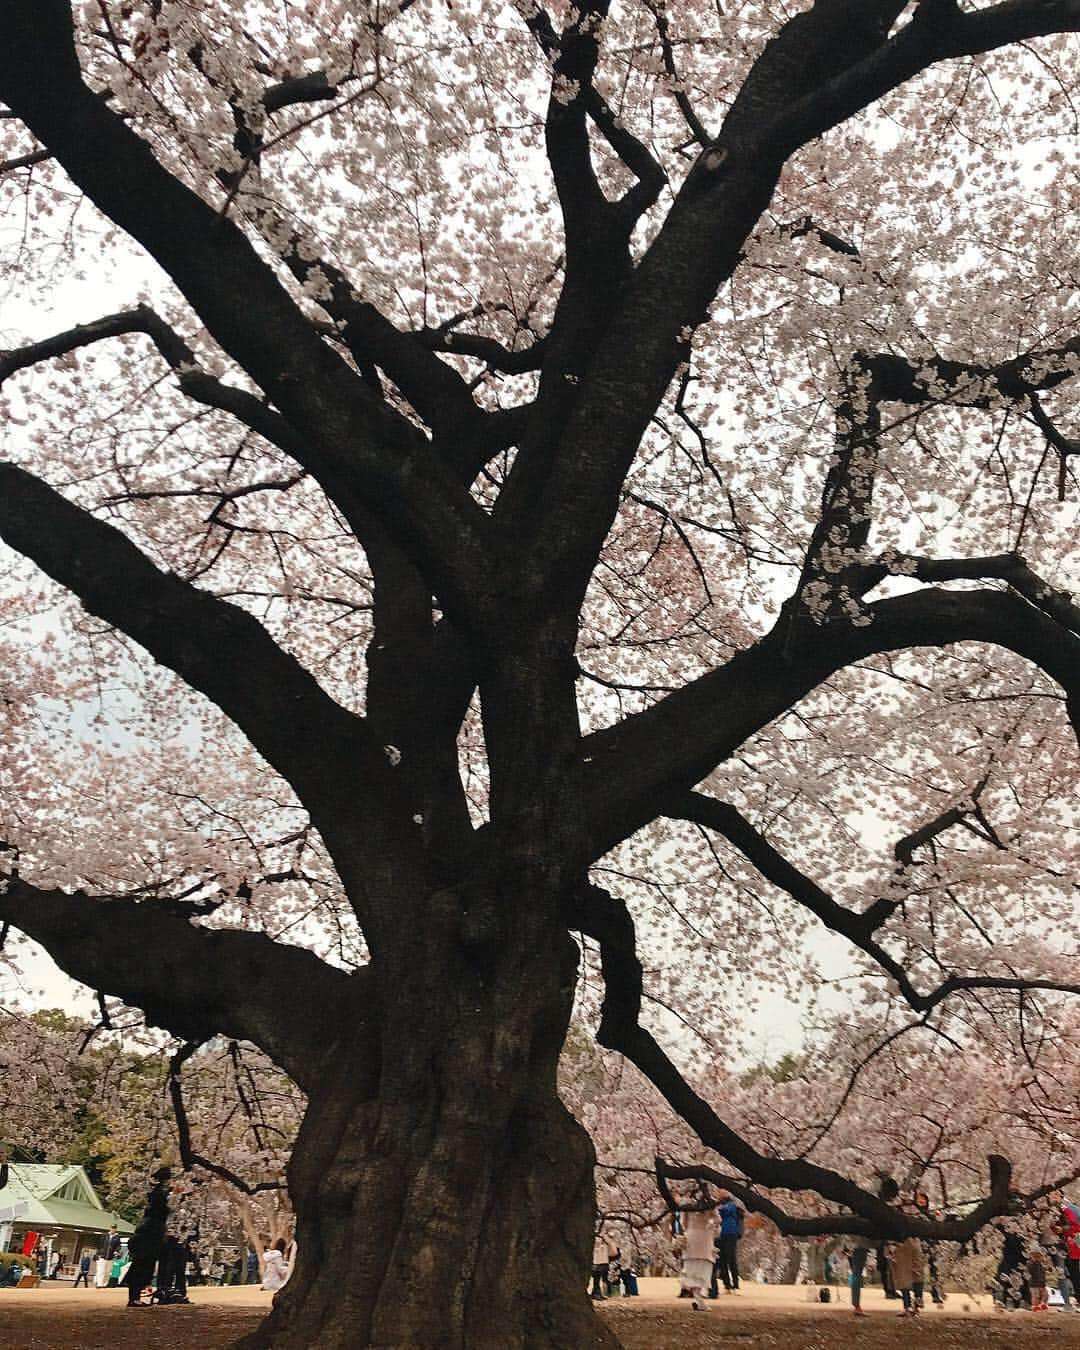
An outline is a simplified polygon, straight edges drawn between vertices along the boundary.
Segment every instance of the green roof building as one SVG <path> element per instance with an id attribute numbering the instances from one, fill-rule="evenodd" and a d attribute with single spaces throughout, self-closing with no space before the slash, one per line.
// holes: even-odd
<path id="1" fill-rule="evenodd" d="M 81 1166 L 10 1163 L 7 1185 L 0 1192 L 0 1250 L 21 1251 L 28 1233 L 33 1232 L 51 1253 L 62 1253 L 66 1267 L 76 1263 L 85 1251 L 96 1252 L 111 1227 L 115 1226 L 121 1235 L 133 1233 L 133 1226 L 103 1206 Z"/>

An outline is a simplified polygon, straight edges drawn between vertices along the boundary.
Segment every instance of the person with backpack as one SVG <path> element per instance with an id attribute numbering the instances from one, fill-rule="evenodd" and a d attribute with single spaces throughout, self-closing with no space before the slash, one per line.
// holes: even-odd
<path id="1" fill-rule="evenodd" d="M 717 1274 L 723 1282 L 726 1293 L 736 1293 L 739 1288 L 737 1249 L 744 1230 L 744 1213 L 728 1191 L 720 1191 L 718 1198 L 719 1202 L 717 1211 L 720 1227 L 719 1234 L 715 1241 L 716 1253 L 713 1278 L 713 1287 L 718 1292 L 716 1281 Z"/>

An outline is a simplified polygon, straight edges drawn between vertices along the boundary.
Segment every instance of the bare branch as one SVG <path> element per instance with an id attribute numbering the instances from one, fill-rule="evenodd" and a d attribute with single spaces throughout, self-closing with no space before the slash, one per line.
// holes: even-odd
<path id="1" fill-rule="evenodd" d="M 176 1124 L 181 1163 L 185 1171 L 198 1167 L 219 1177 L 246 1195 L 251 1196 L 268 1191 L 286 1189 L 285 1182 L 260 1182 L 252 1184 L 247 1182 L 230 1168 L 214 1162 L 193 1150 L 191 1130 L 183 1097 L 181 1076 L 184 1063 L 200 1048 L 201 1042 L 188 1041 L 173 1054 L 169 1063 L 168 1086 Z"/>

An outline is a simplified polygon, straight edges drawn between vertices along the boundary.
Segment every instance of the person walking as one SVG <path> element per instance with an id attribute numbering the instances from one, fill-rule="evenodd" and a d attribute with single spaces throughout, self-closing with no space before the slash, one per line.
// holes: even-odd
<path id="1" fill-rule="evenodd" d="M 1038 1247 L 1032 1247 L 1028 1254 L 1028 1280 L 1030 1287 L 1031 1308 L 1033 1312 L 1048 1311 L 1048 1300 L 1047 1275 L 1048 1263 L 1046 1254 Z"/>
<path id="2" fill-rule="evenodd" d="M 924 1245 L 925 1261 L 929 1279 L 932 1302 L 937 1306 L 942 1306 L 946 1300 L 942 1290 L 937 1259 L 937 1241 L 931 1240 Z M 940 1220 L 943 1216 L 940 1211 L 935 1214 L 931 1212 L 929 1196 L 924 1191 L 916 1191 L 914 1195 L 914 1207 L 919 1216 L 928 1220 L 934 1218 Z"/>
<path id="3" fill-rule="evenodd" d="M 719 1234 L 717 1244 L 717 1260 L 718 1272 L 727 1293 L 735 1293 L 739 1290 L 738 1243 L 742 1236 L 743 1224 L 743 1213 L 729 1192 L 721 1190 L 718 1199 Z"/>
<path id="4" fill-rule="evenodd" d="M 79 1286 L 80 1282 L 87 1288 L 89 1288 L 89 1277 L 91 1266 L 91 1256 L 89 1252 L 85 1252 L 80 1259 L 77 1276 L 73 1286 L 76 1290 Z"/>
<path id="5" fill-rule="evenodd" d="M 683 1258 L 682 1284 L 693 1301 L 692 1307 L 700 1309 L 699 1300 L 703 1299 L 708 1289 L 713 1269 L 714 1251 L 714 1238 L 717 1227 L 717 1219 L 715 1209 L 711 1205 L 707 1208 L 686 1211 L 684 1217 L 686 1236 L 686 1245 Z"/>
<path id="6" fill-rule="evenodd" d="M 1003 1235 L 1001 1258 L 996 1272 L 997 1306 L 1001 1311 L 1022 1307 L 1030 1303 L 1030 1285 L 1027 1279 L 1025 1245 L 1023 1239 L 1018 1232 L 1006 1231 Z"/>

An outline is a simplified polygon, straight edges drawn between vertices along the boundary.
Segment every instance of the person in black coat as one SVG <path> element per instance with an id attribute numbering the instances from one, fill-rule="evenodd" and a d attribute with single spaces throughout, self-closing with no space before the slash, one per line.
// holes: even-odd
<path id="1" fill-rule="evenodd" d="M 161 1168 L 154 1173 L 144 1216 L 129 1240 L 130 1264 L 124 1280 L 128 1289 L 128 1307 L 141 1306 L 141 1293 L 152 1283 L 155 1269 L 162 1255 L 165 1243 L 169 1189 L 171 1173 L 169 1168 Z"/>

